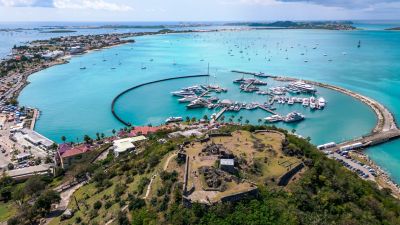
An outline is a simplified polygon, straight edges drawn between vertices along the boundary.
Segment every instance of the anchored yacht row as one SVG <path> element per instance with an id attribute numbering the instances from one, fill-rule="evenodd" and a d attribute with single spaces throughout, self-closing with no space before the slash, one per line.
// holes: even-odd
<path id="1" fill-rule="evenodd" d="M 314 110 L 319 109 L 321 110 L 325 108 L 326 104 L 326 100 L 322 97 L 317 98 L 313 96 L 308 98 L 309 97 L 304 98 L 300 97 L 289 97 L 275 96 L 271 98 L 270 103 L 270 104 L 274 104 L 272 103 L 276 102 L 279 104 L 284 104 L 293 105 L 297 103 L 299 103 L 303 105 L 305 107 L 310 107 L 310 109 Z"/>

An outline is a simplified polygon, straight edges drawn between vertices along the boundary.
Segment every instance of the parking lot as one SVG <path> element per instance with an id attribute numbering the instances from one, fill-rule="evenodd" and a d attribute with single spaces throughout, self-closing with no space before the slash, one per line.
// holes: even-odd
<path id="1" fill-rule="evenodd" d="M 342 151 L 334 152 L 329 152 L 325 151 L 325 154 L 330 158 L 334 159 L 339 162 L 348 169 L 358 174 L 363 179 L 375 181 L 376 173 L 376 171 L 367 165 L 365 165 L 357 160 L 356 159 L 352 159 L 348 154 L 348 152 L 340 152 Z"/>

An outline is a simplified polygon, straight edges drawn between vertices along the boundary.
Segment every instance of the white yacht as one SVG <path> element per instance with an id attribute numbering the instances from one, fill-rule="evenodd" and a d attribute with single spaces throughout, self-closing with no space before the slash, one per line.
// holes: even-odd
<path id="1" fill-rule="evenodd" d="M 171 92 L 172 95 L 180 97 L 184 97 L 196 95 L 195 94 L 193 91 L 189 91 L 181 90 L 182 91 L 177 91 Z"/>
<path id="2" fill-rule="evenodd" d="M 321 96 L 318 100 L 318 107 L 321 109 L 325 107 L 326 103 L 325 99 L 322 97 Z"/>
<path id="3" fill-rule="evenodd" d="M 283 119 L 281 116 L 277 115 L 272 115 L 272 116 L 264 118 L 265 120 L 271 123 L 282 121 Z"/>
<path id="4" fill-rule="evenodd" d="M 304 92 L 316 93 L 314 92 L 318 91 L 312 86 L 302 81 L 295 81 L 297 82 L 292 82 L 287 86 L 292 87 L 293 87 L 298 89 Z"/>
<path id="5" fill-rule="evenodd" d="M 193 101 L 199 97 L 195 95 L 188 95 L 190 96 L 185 96 L 185 97 L 178 100 L 178 102 L 182 103 L 189 102 Z"/>
<path id="6" fill-rule="evenodd" d="M 285 121 L 286 123 L 297 122 L 305 119 L 304 115 L 301 114 L 297 112 L 294 112 L 290 113 L 286 116 Z"/>
<path id="7" fill-rule="evenodd" d="M 165 122 L 165 123 L 169 124 L 167 123 L 179 122 L 183 121 L 182 117 L 170 117 L 166 119 Z"/>
<path id="8" fill-rule="evenodd" d="M 309 98 L 304 98 L 302 102 L 302 105 L 305 107 L 309 106 Z"/>
<path id="9" fill-rule="evenodd" d="M 309 104 L 311 109 L 316 109 L 316 101 L 315 97 L 310 97 L 310 103 Z"/>

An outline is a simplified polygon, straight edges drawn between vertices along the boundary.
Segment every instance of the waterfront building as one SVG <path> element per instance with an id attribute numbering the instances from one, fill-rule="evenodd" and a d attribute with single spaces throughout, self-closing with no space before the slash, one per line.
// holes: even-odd
<path id="1" fill-rule="evenodd" d="M 26 128 L 22 128 L 20 132 L 22 133 L 25 140 L 34 145 L 45 150 L 51 150 L 49 149 L 53 146 L 54 142 L 42 135 L 32 130 Z"/>

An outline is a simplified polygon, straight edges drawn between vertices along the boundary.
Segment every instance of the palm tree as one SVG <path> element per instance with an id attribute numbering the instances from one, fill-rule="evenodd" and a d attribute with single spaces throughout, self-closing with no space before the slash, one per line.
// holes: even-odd
<path id="1" fill-rule="evenodd" d="M 64 143 L 66 142 L 67 138 L 64 136 L 62 136 L 61 139 Z"/>
<path id="2" fill-rule="evenodd" d="M 293 135 L 294 134 L 296 133 L 296 129 L 292 129 L 291 131 Z"/>
<path id="3" fill-rule="evenodd" d="M 105 134 L 103 133 L 101 133 L 101 138 L 104 139 L 105 138 Z"/>
<path id="4" fill-rule="evenodd" d="M 208 116 L 206 114 L 205 116 L 204 114 L 203 119 L 207 121 L 208 120 Z"/>
<path id="5" fill-rule="evenodd" d="M 92 139 L 91 140 L 90 136 L 86 135 L 84 135 L 84 140 L 86 144 L 87 144 L 91 143 Z"/>
<path id="6" fill-rule="evenodd" d="M 221 122 L 224 122 L 225 118 L 225 116 L 223 114 L 220 119 Z"/>
<path id="7" fill-rule="evenodd" d="M 229 118 L 229 122 L 232 123 L 233 122 L 233 118 Z"/>
<path id="8" fill-rule="evenodd" d="M 258 118 L 258 125 L 259 123 L 259 126 L 262 121 L 261 117 L 259 120 Z"/>
<path id="9" fill-rule="evenodd" d="M 99 140 L 100 140 L 100 135 L 98 131 L 96 134 L 96 139 Z"/>
<path id="10" fill-rule="evenodd" d="M 186 118 L 186 122 L 189 123 L 190 123 L 190 117 L 188 115 Z"/>
<path id="11" fill-rule="evenodd" d="M 246 118 L 245 122 L 247 125 L 251 122 L 247 119 Z"/>
<path id="12" fill-rule="evenodd" d="M 238 123 L 242 124 L 241 123 L 242 119 L 240 118 L 237 119 Z"/>
<path id="13" fill-rule="evenodd" d="M 192 123 L 193 123 L 197 121 L 197 119 L 198 118 L 194 117 L 191 119 Z"/>
<path id="14" fill-rule="evenodd" d="M 116 131 L 114 128 L 112 131 L 113 135 L 115 135 Z"/>

